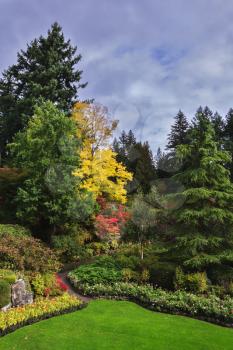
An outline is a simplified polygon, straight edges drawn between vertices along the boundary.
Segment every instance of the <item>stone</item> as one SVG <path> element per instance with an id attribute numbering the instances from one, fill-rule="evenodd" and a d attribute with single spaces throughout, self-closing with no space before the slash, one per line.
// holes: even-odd
<path id="1" fill-rule="evenodd" d="M 1 311 L 5 312 L 9 309 L 11 308 L 11 303 L 9 303 L 9 304 L 1 308 Z"/>
<path id="2" fill-rule="evenodd" d="M 27 304 L 31 304 L 33 301 L 33 295 L 32 293 L 27 291 L 25 281 L 22 279 L 20 279 L 14 283 L 11 288 L 11 293 L 12 305 L 13 307 L 22 306 Z"/>

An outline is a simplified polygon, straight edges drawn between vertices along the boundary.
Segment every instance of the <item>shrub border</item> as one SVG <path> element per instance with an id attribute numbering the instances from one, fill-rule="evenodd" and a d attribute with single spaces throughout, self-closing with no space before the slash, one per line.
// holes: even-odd
<path id="1" fill-rule="evenodd" d="M 97 297 L 92 295 L 93 299 L 104 299 L 111 300 L 124 301 L 128 301 L 133 302 L 142 307 L 153 312 L 155 312 L 173 315 L 188 317 L 194 319 L 206 322 L 220 326 L 227 328 L 233 328 L 233 323 L 229 323 L 217 320 L 217 319 L 212 318 L 205 316 L 198 316 L 187 314 L 189 313 L 167 310 L 166 308 L 158 310 L 154 304 L 153 306 L 153 303 L 141 301 L 139 298 L 133 297 L 127 296 L 129 297 L 123 296 L 113 296 L 105 295 L 101 296 L 101 295 Z"/>
<path id="2" fill-rule="evenodd" d="M 180 316 L 183 316 L 207 322 L 220 326 L 228 328 L 233 328 L 233 323 L 230 323 L 211 317 L 199 315 L 191 315 L 191 314 L 180 311 L 174 311 L 169 309 L 169 310 L 160 306 L 158 308 L 153 302 L 147 301 L 143 301 L 138 297 L 129 296 L 121 295 L 123 296 L 117 295 L 108 295 L 107 293 L 102 295 L 97 295 L 94 293 L 84 293 L 83 289 L 78 287 L 74 285 L 73 280 L 69 279 L 75 289 L 75 291 L 81 295 L 82 295 L 95 299 L 104 299 L 111 300 L 128 301 L 133 302 L 144 308 L 154 312 L 158 312 L 168 314 Z"/>
<path id="3" fill-rule="evenodd" d="M 61 310 L 53 311 L 55 312 L 46 313 L 38 317 L 32 317 L 26 320 L 15 325 L 10 326 L 3 330 L 0 330 L 0 337 L 2 337 L 15 331 L 16 330 L 35 323 L 58 316 L 70 313 L 83 309 L 87 307 L 88 303 L 84 302 L 83 301 L 80 305 L 72 306 L 68 308 Z"/>

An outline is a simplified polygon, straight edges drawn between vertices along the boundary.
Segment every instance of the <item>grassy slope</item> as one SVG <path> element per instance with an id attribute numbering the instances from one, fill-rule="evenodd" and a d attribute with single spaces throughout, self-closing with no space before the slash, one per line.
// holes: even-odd
<path id="1" fill-rule="evenodd" d="M 130 350 L 197 350 L 233 350 L 233 330 L 217 326 L 196 320 L 184 317 L 155 313 L 144 309 L 132 303 L 121 301 L 113 301 L 99 300 L 97 301 L 92 301 L 86 309 L 62 316 L 56 317 L 21 329 L 0 339 L 0 350 L 45 350 L 49 349 L 64 350 L 121 350 L 125 349 Z"/>

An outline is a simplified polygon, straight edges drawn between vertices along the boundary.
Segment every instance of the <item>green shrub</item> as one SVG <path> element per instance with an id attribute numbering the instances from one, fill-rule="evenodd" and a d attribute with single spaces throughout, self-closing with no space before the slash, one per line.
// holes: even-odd
<path id="1" fill-rule="evenodd" d="M 10 284 L 13 284 L 15 282 L 17 278 L 16 273 L 10 270 L 2 269 L 0 269 L 0 279 L 2 279 L 6 281 Z"/>
<path id="2" fill-rule="evenodd" d="M 0 237 L 0 268 L 7 269 L 11 269 L 19 271 L 50 272 L 57 271 L 60 267 L 60 265 L 57 254 L 48 247 L 42 242 L 34 237 L 26 236 L 15 236 L 6 234 L 2 234 Z"/>
<path id="3" fill-rule="evenodd" d="M 91 265 L 100 266 L 98 267 L 113 268 L 117 268 L 118 266 L 118 265 L 115 258 L 112 256 L 108 255 L 104 255 L 95 258 L 95 262 Z"/>
<path id="4" fill-rule="evenodd" d="M 38 273 L 32 278 L 31 283 L 33 290 L 35 294 L 35 295 L 39 296 L 43 296 L 44 294 L 45 287 L 45 283 L 44 279 L 42 275 Z"/>
<path id="5" fill-rule="evenodd" d="M 97 266 L 93 264 L 88 264 L 90 265 L 83 265 L 71 272 L 68 275 L 70 279 L 76 286 L 82 283 L 96 284 L 97 283 L 111 283 L 115 282 L 120 281 L 122 277 L 120 271 L 114 268 L 108 268 Z"/>
<path id="6" fill-rule="evenodd" d="M 24 227 L 19 225 L 1 224 L 0 225 L 0 236 L 5 234 L 9 235 L 18 236 L 30 236 L 31 234 L 30 230 Z"/>
<path id="7" fill-rule="evenodd" d="M 176 265 L 172 263 L 166 262 L 158 262 L 156 261 L 155 263 L 149 266 L 148 265 L 149 274 L 150 272 L 150 277 L 149 282 L 153 284 L 154 285 L 167 289 L 171 290 L 174 289 L 174 281 L 175 277 Z"/>
<path id="8" fill-rule="evenodd" d="M 33 323 L 37 321 L 67 312 L 77 310 L 85 305 L 76 297 L 65 294 L 63 295 L 52 299 L 46 299 L 38 300 L 31 305 L 27 305 L 23 307 L 13 308 L 5 312 L 0 312 L 0 336 L 24 325 Z"/>
<path id="9" fill-rule="evenodd" d="M 9 304 L 11 300 L 11 288 L 9 282 L 8 282 L 4 280 L 0 280 L 0 308 L 4 307 L 4 306 Z"/>
<path id="10" fill-rule="evenodd" d="M 136 255 L 129 256 L 121 254 L 117 255 L 115 257 L 116 264 L 120 267 L 118 268 L 129 268 L 133 270 L 139 270 L 141 266 L 141 260 L 139 256 L 134 256 Z"/>
<path id="11" fill-rule="evenodd" d="M 50 273 L 42 274 L 38 273 L 31 276 L 31 283 L 33 291 L 34 292 L 36 296 L 46 296 L 44 297 L 51 296 L 55 296 L 60 295 L 63 293 L 57 281 L 56 275 L 54 273 Z"/>
<path id="12" fill-rule="evenodd" d="M 129 268 L 124 268 L 124 270 L 123 268 L 121 272 L 122 276 L 122 280 L 125 282 L 128 282 L 134 280 L 135 274 L 134 276 L 134 271 L 133 271 Z"/>
<path id="13" fill-rule="evenodd" d="M 52 239 L 52 243 L 54 248 L 60 250 L 64 261 L 67 262 L 79 261 L 81 256 L 83 255 L 83 247 L 79 244 L 78 237 L 75 235 L 62 235 L 60 236 L 54 236 Z"/>
<path id="14" fill-rule="evenodd" d="M 207 291 L 208 289 L 208 285 L 207 276 L 205 272 L 200 272 L 188 274 L 185 274 L 182 269 L 178 267 L 176 270 L 175 283 L 175 288 L 177 289 L 181 289 L 189 291 L 196 293 L 202 293 Z"/>
<path id="15" fill-rule="evenodd" d="M 101 254 L 108 254 L 111 248 L 111 247 L 110 243 L 106 242 L 93 242 L 88 244 L 87 243 L 87 248 L 93 250 L 93 255 L 95 256 L 99 256 Z"/>
<path id="16" fill-rule="evenodd" d="M 140 276 L 140 281 L 143 283 L 148 282 L 150 278 L 150 274 L 148 269 L 143 269 Z"/>
<path id="17" fill-rule="evenodd" d="M 218 265 L 220 266 L 215 266 L 211 268 L 207 271 L 207 274 L 211 281 L 213 285 L 220 285 L 224 286 L 230 284 L 228 283 L 233 282 L 233 267 L 225 265 Z"/>
<path id="18" fill-rule="evenodd" d="M 198 273 L 188 274 L 186 277 L 185 283 L 186 287 L 187 290 L 196 293 L 201 293 L 206 292 L 208 288 L 207 277 L 205 272 L 196 272 Z"/>

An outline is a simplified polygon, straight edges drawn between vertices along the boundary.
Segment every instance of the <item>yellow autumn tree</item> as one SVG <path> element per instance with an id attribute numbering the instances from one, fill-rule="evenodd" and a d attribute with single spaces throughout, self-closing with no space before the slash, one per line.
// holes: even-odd
<path id="1" fill-rule="evenodd" d="M 97 104 L 76 103 L 73 109 L 72 116 L 77 125 L 77 136 L 82 139 L 82 149 L 80 153 L 81 165 L 73 174 L 81 179 L 81 186 L 91 192 L 95 198 L 102 195 L 106 195 L 109 199 L 118 201 L 122 203 L 126 203 L 126 191 L 125 187 L 128 181 L 132 180 L 132 176 L 121 163 L 117 162 L 116 157 L 116 153 L 113 152 L 109 144 L 109 141 L 113 132 L 117 126 L 118 122 L 109 118 L 107 108 L 101 105 Z"/>

